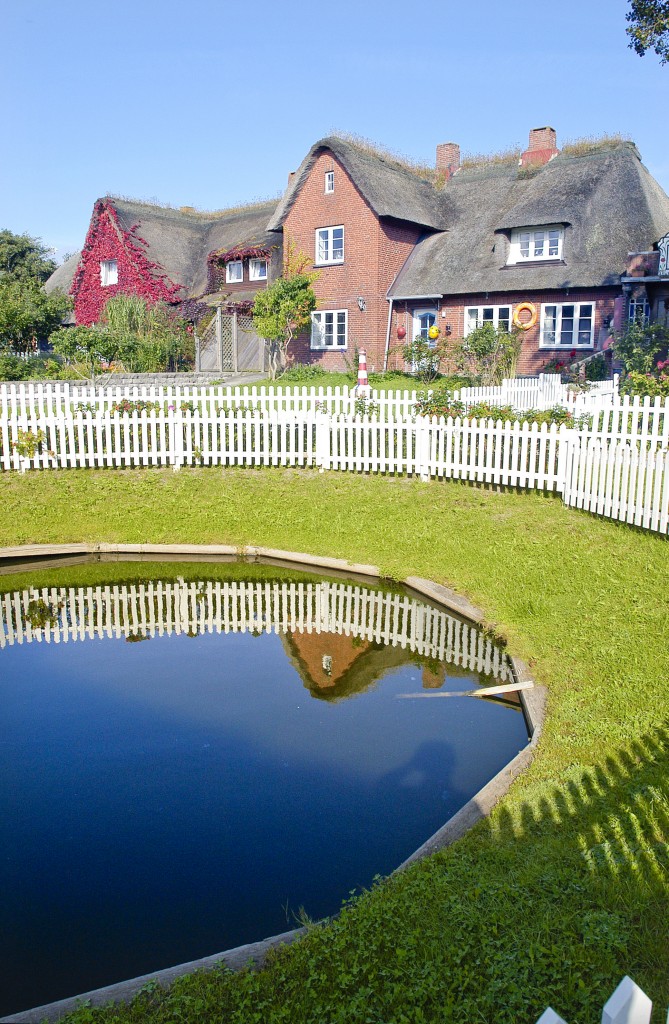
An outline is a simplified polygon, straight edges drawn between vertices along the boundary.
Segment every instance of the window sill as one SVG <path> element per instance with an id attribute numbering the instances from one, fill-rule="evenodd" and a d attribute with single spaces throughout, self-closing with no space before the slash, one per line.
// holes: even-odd
<path id="1" fill-rule="evenodd" d="M 339 266 L 343 265 L 345 261 L 343 260 L 330 261 L 319 263 L 315 262 L 313 267 L 323 268 L 333 266 Z"/>
<path id="2" fill-rule="evenodd" d="M 501 267 L 502 270 L 512 269 L 516 269 L 520 267 L 531 267 L 564 266 L 568 265 L 563 258 L 549 258 L 551 259 L 519 261 L 514 263 L 508 263 Z"/>
<path id="3" fill-rule="evenodd" d="M 541 351 L 570 351 L 583 352 L 594 349 L 595 345 L 592 343 L 588 345 L 550 345 L 540 344 L 539 349 Z"/>
<path id="4" fill-rule="evenodd" d="M 347 346 L 322 346 L 318 347 L 311 345 L 309 350 L 316 352 L 340 352 L 347 351 Z"/>

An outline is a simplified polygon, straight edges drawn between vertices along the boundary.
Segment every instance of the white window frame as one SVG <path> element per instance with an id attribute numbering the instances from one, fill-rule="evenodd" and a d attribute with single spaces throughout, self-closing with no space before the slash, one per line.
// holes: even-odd
<path id="1" fill-rule="evenodd" d="M 333 194 L 335 190 L 335 174 L 334 170 L 330 170 L 325 172 L 324 179 L 324 194 Z"/>
<path id="2" fill-rule="evenodd" d="M 320 310 L 312 312 L 311 317 L 312 321 L 311 338 L 310 348 L 314 351 L 343 351 L 347 349 L 348 339 L 348 311 L 344 309 L 336 309 L 334 310 Z M 327 317 L 332 317 L 331 325 L 332 329 L 333 344 L 326 345 L 324 329 L 327 324 Z M 343 315 L 344 340 L 342 344 L 337 342 L 339 335 L 337 328 L 340 324 Z"/>
<path id="3" fill-rule="evenodd" d="M 509 325 L 508 330 L 511 330 L 513 323 L 513 318 L 514 308 L 512 304 L 498 305 L 482 304 L 475 306 L 464 307 L 464 336 L 466 337 L 475 329 L 479 327 L 484 323 L 491 322 L 496 330 L 499 327 L 500 315 L 500 310 L 508 310 L 509 314 L 508 319 Z M 492 310 L 493 317 L 483 318 L 483 310 Z M 472 325 L 470 314 L 476 311 L 476 322 Z"/>
<path id="4" fill-rule="evenodd" d="M 100 276 L 101 286 L 104 287 L 110 286 L 118 284 L 118 261 L 114 259 L 100 262 Z"/>
<path id="5" fill-rule="evenodd" d="M 594 300 L 579 302 L 569 302 L 571 301 L 545 303 L 541 305 L 540 349 L 576 349 L 580 350 L 594 347 L 595 327 L 597 308 Z M 584 305 L 591 307 L 592 312 L 591 316 L 590 339 L 587 344 L 579 343 L 578 338 L 578 322 L 581 316 L 581 309 Z M 566 307 L 573 307 L 574 311 L 573 317 L 575 328 L 572 334 L 572 340 L 568 342 L 558 341 L 562 333 L 563 309 Z M 555 331 L 556 341 L 545 341 L 546 319 L 546 311 L 550 308 L 556 308 L 556 326 Z"/>
<path id="6" fill-rule="evenodd" d="M 430 348 L 434 348 L 436 344 L 436 339 L 430 339 L 428 333 L 429 327 L 425 327 L 425 337 L 422 333 L 423 329 L 420 319 L 427 316 L 434 318 L 430 326 L 437 325 L 438 311 L 435 307 L 424 308 L 416 309 L 412 313 L 413 321 L 413 334 L 411 339 L 412 343 L 419 336 L 426 342 Z"/>
<path id="7" fill-rule="evenodd" d="M 533 227 L 512 229 L 509 255 L 507 265 L 561 260 L 563 255 L 564 229 L 563 225 L 557 224 L 550 224 Z M 550 239 L 550 233 L 557 233 L 557 240 Z M 549 252 L 550 247 L 554 248 L 557 241 L 557 251 Z M 539 244 L 543 245 L 542 252 L 537 251 Z"/>
<path id="8" fill-rule="evenodd" d="M 243 282 L 243 260 L 235 260 L 226 264 L 226 283 L 239 283 Z M 235 268 L 239 268 L 239 276 L 232 276 L 231 272 L 233 267 Z"/>
<path id="9" fill-rule="evenodd" d="M 317 228 L 315 231 L 315 253 L 314 266 L 323 266 L 343 264 L 344 260 L 345 233 L 343 224 L 329 227 Z M 341 231 L 341 257 L 333 258 L 334 246 L 333 241 L 335 231 Z"/>
<path id="10" fill-rule="evenodd" d="M 249 281 L 267 281 L 268 275 L 268 263 L 267 259 L 261 258 L 254 258 L 249 260 Z M 260 273 L 261 267 L 264 271 L 264 273 Z"/>
<path id="11" fill-rule="evenodd" d="M 638 322 L 642 326 L 646 326 L 650 323 L 651 311 L 651 307 L 647 295 L 639 298 L 630 298 L 628 305 L 628 323 Z"/>

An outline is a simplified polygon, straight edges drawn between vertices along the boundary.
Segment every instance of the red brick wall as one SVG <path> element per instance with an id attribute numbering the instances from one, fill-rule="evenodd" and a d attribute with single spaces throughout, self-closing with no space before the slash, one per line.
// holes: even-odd
<path id="1" fill-rule="evenodd" d="M 537 308 L 537 324 L 523 334 L 523 344 L 517 370 L 520 375 L 536 375 L 554 355 L 565 352 L 565 348 L 539 349 L 541 309 L 543 303 L 595 302 L 595 342 L 597 342 L 605 319 L 613 318 L 615 297 L 621 293 L 617 288 L 605 289 L 571 289 L 567 291 L 526 292 L 520 293 L 497 293 L 448 297 L 433 305 L 438 309 L 437 323 L 444 338 L 446 325 L 451 327 L 450 340 L 456 345 L 464 335 L 464 310 L 470 306 L 515 306 L 522 302 L 532 302 Z M 394 307 L 391 334 L 391 356 L 389 367 L 403 367 L 403 361 L 398 349 L 413 336 L 412 310 L 432 308 L 432 303 L 426 302 L 412 304 L 401 302 Z M 404 342 L 398 339 L 397 330 L 400 325 L 405 327 L 407 332 Z M 592 350 L 582 349 L 586 353 Z"/>
<path id="2" fill-rule="evenodd" d="M 344 368 L 344 355 L 352 361 L 356 347 L 366 349 L 368 368 L 382 369 L 388 316 L 387 290 L 418 239 L 420 232 L 418 228 L 395 222 L 381 222 L 357 189 L 343 167 L 330 152 L 326 151 L 317 158 L 284 224 L 284 238 L 292 242 L 297 250 L 315 260 L 315 230 L 322 227 L 344 226 L 344 264 L 316 268 L 321 275 L 314 285 L 319 309 L 348 309 L 348 347 L 346 353 L 311 351 L 309 334 L 301 335 L 291 346 L 290 356 L 294 362 L 317 363 L 328 369 Z M 325 194 L 325 173 L 333 169 L 335 174 L 334 193 Z M 364 298 L 366 308 L 363 313 L 358 306 L 358 297 Z"/>

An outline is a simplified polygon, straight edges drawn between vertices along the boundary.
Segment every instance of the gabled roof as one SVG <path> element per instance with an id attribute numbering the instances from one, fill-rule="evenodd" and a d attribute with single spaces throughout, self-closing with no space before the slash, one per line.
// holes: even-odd
<path id="1" fill-rule="evenodd" d="M 155 274 L 163 273 L 182 290 L 183 297 L 201 296 L 206 290 L 208 279 L 207 256 L 213 251 L 251 243 L 272 248 L 280 246 L 281 238 L 267 230 L 267 223 L 276 205 L 275 200 L 234 209 L 214 212 L 199 212 L 188 209 L 176 209 L 122 199 L 110 198 L 104 201 L 114 206 L 121 229 L 126 233 L 136 228 L 134 235 L 150 261 L 159 267 Z M 49 291 L 57 287 L 69 292 L 81 254 L 77 254 L 54 272 L 44 287 Z"/>
<path id="2" fill-rule="evenodd" d="M 388 293 L 396 297 L 490 293 L 618 285 L 630 250 L 650 248 L 669 227 L 669 199 L 642 164 L 636 148 L 631 143 L 619 143 L 580 156 L 561 154 L 529 176 L 515 167 L 460 170 L 442 190 L 450 211 L 449 231 L 419 241 Z M 564 261 L 506 266 L 511 229 L 552 224 L 565 224 Z"/>
<path id="3" fill-rule="evenodd" d="M 330 150 L 342 165 L 363 197 L 378 217 L 387 217 L 407 221 L 433 229 L 444 229 L 448 227 L 448 205 L 434 186 L 392 159 L 332 135 L 314 144 L 291 181 L 268 226 L 270 230 L 279 231 L 317 157 L 325 150 Z"/>

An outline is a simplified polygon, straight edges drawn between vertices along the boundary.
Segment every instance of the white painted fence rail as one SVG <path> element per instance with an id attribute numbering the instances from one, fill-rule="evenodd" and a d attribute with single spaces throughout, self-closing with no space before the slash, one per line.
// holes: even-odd
<path id="1" fill-rule="evenodd" d="M 98 638 L 143 638 L 167 635 L 243 632 L 290 633 L 336 633 L 403 648 L 432 659 L 446 661 L 510 683 L 514 677 L 509 657 L 480 628 L 404 594 L 386 592 L 343 582 L 292 583 L 268 581 L 155 581 L 145 583 L 68 587 L 31 588 L 0 595 L 0 648 L 34 642 L 56 644 Z"/>
<path id="2" fill-rule="evenodd" d="M 652 1002 L 640 987 L 630 978 L 626 976 L 621 982 L 603 1008 L 601 1024 L 651 1024 Z M 537 1024 L 567 1024 L 550 1006 L 538 1019 Z M 669 1024 L 669 1015 L 666 1023 Z"/>
<path id="3" fill-rule="evenodd" d="M 312 401 L 312 394 L 283 396 L 281 392 L 267 392 L 265 408 L 225 408 L 214 402 L 156 400 L 155 406 L 129 412 L 113 411 L 107 399 L 88 408 L 59 404 L 41 396 L 39 409 L 31 399 L 22 409 L 4 406 L 0 415 L 0 470 L 173 466 L 287 466 L 347 471 L 418 475 L 423 481 L 435 477 L 543 490 L 562 494 L 568 505 L 665 534 L 669 533 L 669 400 L 631 400 L 609 396 L 609 405 L 593 413 L 591 425 L 581 428 L 488 420 L 391 415 L 390 407 L 372 416 L 333 411 L 329 404 Z M 344 403 L 343 392 L 333 389 L 331 406 Z"/>
<path id="4" fill-rule="evenodd" d="M 172 405 L 177 409 L 188 404 L 201 412 L 249 410 L 270 411 L 314 412 L 323 409 L 333 414 L 353 414 L 363 411 L 355 389 L 347 387 L 243 387 L 180 385 L 95 385 L 56 381 L 26 381 L 22 382 L 0 382 L 0 409 L 3 415 L 43 416 L 63 412 L 110 410 L 114 404 L 125 400 L 158 403 L 166 414 Z M 618 380 L 593 383 L 588 394 L 574 396 L 558 375 L 543 374 L 538 377 L 506 380 L 498 387 L 465 388 L 454 392 L 453 397 L 464 404 L 466 410 L 476 403 L 483 402 L 498 406 L 510 405 L 519 411 L 533 409 L 544 410 L 559 405 L 586 413 L 617 396 Z M 418 392 L 423 389 L 388 392 L 372 389 L 366 405 L 380 418 L 394 419 L 414 415 Z"/>

